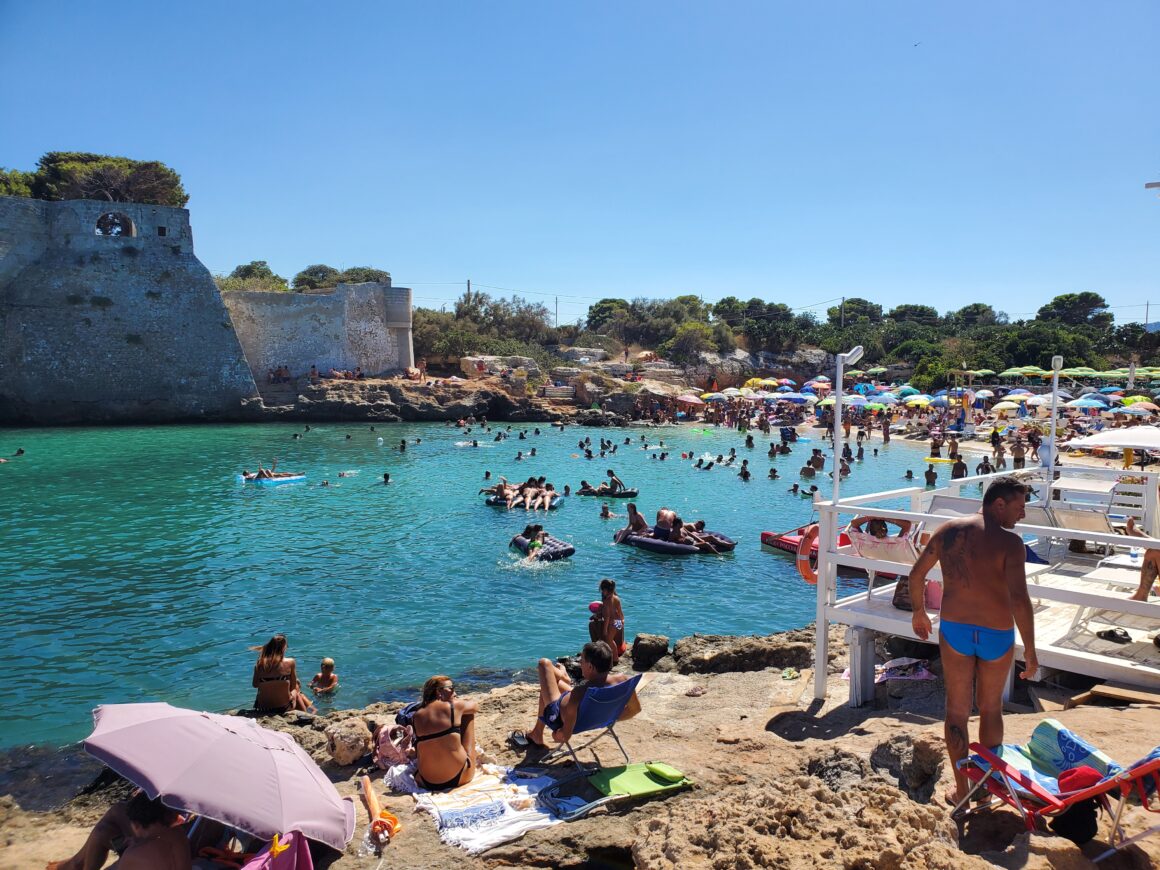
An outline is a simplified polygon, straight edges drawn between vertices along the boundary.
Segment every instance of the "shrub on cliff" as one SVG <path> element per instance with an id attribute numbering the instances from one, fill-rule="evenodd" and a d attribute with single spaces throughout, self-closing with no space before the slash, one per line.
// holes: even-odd
<path id="1" fill-rule="evenodd" d="M 227 276 L 215 275 L 214 280 L 220 291 L 253 291 L 284 292 L 290 289 L 286 279 L 274 273 L 265 261 L 254 261 L 250 263 L 238 266 Z"/>

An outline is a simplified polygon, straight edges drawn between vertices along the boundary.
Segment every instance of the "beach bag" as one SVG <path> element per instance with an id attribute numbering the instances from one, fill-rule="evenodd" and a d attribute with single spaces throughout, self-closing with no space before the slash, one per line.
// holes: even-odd
<path id="1" fill-rule="evenodd" d="M 911 600 L 909 586 L 909 582 L 907 577 L 900 577 L 896 584 L 891 603 L 893 607 L 906 611 L 913 611 L 913 606 Z"/>
<path id="2" fill-rule="evenodd" d="M 375 735 L 375 746 L 373 756 L 374 763 L 381 769 L 388 769 L 393 766 L 401 764 L 407 764 L 410 760 L 414 742 L 414 732 L 411 725 L 381 725 Z"/>

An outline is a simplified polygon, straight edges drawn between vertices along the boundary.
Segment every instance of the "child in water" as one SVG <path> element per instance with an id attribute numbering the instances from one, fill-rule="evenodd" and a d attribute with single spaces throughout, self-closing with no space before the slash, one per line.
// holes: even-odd
<path id="1" fill-rule="evenodd" d="M 327 694 L 335 690 L 339 683 L 338 676 L 335 672 L 335 661 L 328 657 L 321 660 L 320 667 L 320 672 L 315 675 L 309 684 L 313 694 Z"/>

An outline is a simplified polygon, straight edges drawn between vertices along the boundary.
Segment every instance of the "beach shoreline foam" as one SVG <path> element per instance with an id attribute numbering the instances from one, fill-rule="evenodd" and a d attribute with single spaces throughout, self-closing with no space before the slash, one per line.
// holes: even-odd
<path id="1" fill-rule="evenodd" d="M 404 831 L 383 852 L 389 864 L 415 868 L 517 866 L 581 867 L 593 864 L 663 868 L 710 866 L 799 867 L 1083 867 L 1107 835 L 1107 820 L 1102 818 L 1099 838 L 1082 850 L 1060 837 L 1025 833 L 1016 815 L 1004 809 L 978 815 L 959 833 L 937 796 L 951 783 L 942 743 L 942 681 L 882 682 L 874 704 L 857 709 L 846 706 L 847 652 L 841 628 L 834 627 L 827 671 L 829 698 L 824 702 L 813 701 L 812 628 L 753 638 L 695 636 L 677 641 L 675 651 L 650 668 L 640 692 L 644 712 L 618 730 L 634 760 L 663 760 L 694 778 L 696 789 L 528 834 L 474 858 L 440 842 L 430 817 L 414 814 L 413 798 L 387 794 L 382 804 L 403 819 Z M 7 867 L 41 867 L 74 851 L 109 802 L 125 792 L 114 785 L 77 797 L 49 811 L 30 811 L 9 795 L 0 800 L 0 864 Z M 1160 731 L 1160 707 L 1134 707 L 1126 709 L 1083 707 L 1050 714 L 1126 762 L 1147 753 Z M 481 704 L 476 735 L 481 748 L 500 765 L 524 760 L 503 743 L 508 730 L 529 726 L 537 689 L 528 683 L 513 683 L 473 696 Z M 370 722 L 387 720 L 400 704 L 378 702 L 360 710 L 340 710 L 323 717 L 272 717 L 263 723 L 292 735 L 323 767 L 342 795 L 358 795 L 357 764 L 339 768 L 328 756 L 324 727 L 356 717 Z M 357 856 L 358 841 L 367 822 L 364 806 L 358 801 L 356 839 L 330 867 L 373 868 L 379 860 Z M 1044 714 L 1008 714 L 1007 740 L 1024 741 Z M 1160 841 L 1144 840 L 1134 851 L 1132 867 L 1160 860 Z M 1149 824 L 1135 808 L 1126 817 L 1128 832 L 1139 832 Z M 596 749 L 605 764 L 619 763 L 612 744 Z M 800 662 L 797 679 L 784 679 L 783 662 Z"/>

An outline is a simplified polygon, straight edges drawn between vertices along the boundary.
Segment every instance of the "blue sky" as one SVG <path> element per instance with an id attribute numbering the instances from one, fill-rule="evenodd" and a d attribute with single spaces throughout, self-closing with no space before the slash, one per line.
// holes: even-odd
<path id="1" fill-rule="evenodd" d="M 182 173 L 200 257 L 215 273 L 261 258 L 287 277 L 311 263 L 379 266 L 415 290 L 416 304 L 434 307 L 454 300 L 469 277 L 477 288 L 559 304 L 560 322 L 573 322 L 602 296 L 754 296 L 804 307 L 847 295 L 893 304 L 922 301 L 946 310 L 979 300 L 1024 317 L 1058 293 L 1093 289 L 1107 297 L 1119 321 L 1142 320 L 1147 299 L 1160 320 L 1160 200 L 1142 185 L 1160 179 L 1160 118 L 1155 103 L 1160 67 L 1160 4 L 1149 2 L 776 2 L 474 3 L 448 4 L 248 2 L 57 4 L 0 0 L 0 166 L 28 169 L 47 150 L 86 150 L 164 161 Z"/>

